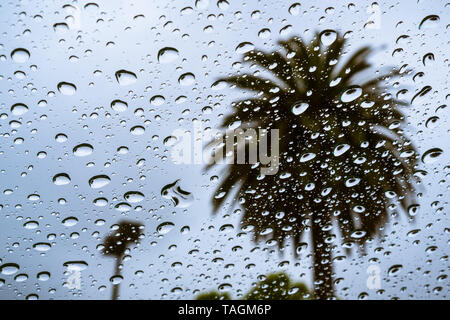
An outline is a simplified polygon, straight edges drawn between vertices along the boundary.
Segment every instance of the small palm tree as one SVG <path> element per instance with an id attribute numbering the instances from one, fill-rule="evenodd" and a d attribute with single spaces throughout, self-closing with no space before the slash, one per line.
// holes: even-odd
<path id="1" fill-rule="evenodd" d="M 258 67 L 253 74 L 240 74 L 217 80 L 254 93 L 255 97 L 233 102 L 233 112 L 224 118 L 222 125 L 223 129 L 240 122 L 240 128 L 267 129 L 279 129 L 279 170 L 277 174 L 264 176 L 260 172 L 261 164 L 236 164 L 236 151 L 243 146 L 235 143 L 234 162 L 228 168 L 213 200 L 214 210 L 221 208 L 233 189 L 244 210 L 241 226 L 252 226 L 255 242 L 265 237 L 276 241 L 281 250 L 290 238 L 297 252 L 306 245 L 301 238 L 309 230 L 314 273 L 314 297 L 321 299 L 334 298 L 334 291 L 332 253 L 337 238 L 332 229 L 335 222 L 347 253 L 356 243 L 362 248 L 367 239 L 379 234 L 390 215 L 390 210 L 394 212 L 399 201 L 401 208 L 406 209 L 413 193 L 412 180 L 417 157 L 414 148 L 404 134 L 400 126 L 405 120 L 398 107 L 407 104 L 393 98 L 384 83 L 403 74 L 398 70 L 391 70 L 362 82 L 361 72 L 370 68 L 367 58 L 371 51 L 369 47 L 363 47 L 352 54 L 346 61 L 342 61 L 345 39 L 332 30 L 316 34 L 310 44 L 306 44 L 298 37 L 279 42 L 280 50 L 271 52 L 253 50 L 244 55 L 244 61 Z M 224 145 L 213 142 L 215 158 L 226 158 Z M 261 77 L 261 70 L 267 74 L 267 78 Z M 359 83 L 354 82 L 357 75 Z M 245 147 L 249 148 L 247 138 Z"/>
<path id="2" fill-rule="evenodd" d="M 104 243 L 103 254 L 107 256 L 113 256 L 116 260 L 114 275 L 113 277 L 120 277 L 121 271 L 120 267 L 126 250 L 132 243 L 137 244 L 142 234 L 143 225 L 139 223 L 135 222 L 127 221 L 121 221 L 119 224 L 117 229 L 115 230 L 104 239 Z M 119 293 L 119 283 L 113 285 L 112 296 L 112 300 L 117 300 Z"/>
<path id="3" fill-rule="evenodd" d="M 283 272 L 273 273 L 266 276 L 265 279 L 260 281 L 245 295 L 244 300 L 304 300 L 310 298 L 310 294 L 308 289 L 305 284 L 298 282 L 293 284 L 287 274 Z"/>
<path id="4" fill-rule="evenodd" d="M 311 296 L 306 285 L 300 282 L 292 283 L 291 280 L 287 274 L 283 272 L 276 273 L 271 273 L 264 277 L 264 279 L 256 283 L 256 284 L 248 293 L 244 295 L 243 300 L 302 300 L 309 299 Z M 214 291 L 202 293 L 196 297 L 196 300 L 231 300 L 231 297 L 229 293 L 221 293 Z"/>

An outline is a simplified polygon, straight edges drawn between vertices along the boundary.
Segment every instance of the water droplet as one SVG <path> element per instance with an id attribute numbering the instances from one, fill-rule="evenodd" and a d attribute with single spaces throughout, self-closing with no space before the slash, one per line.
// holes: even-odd
<path id="1" fill-rule="evenodd" d="M 174 223 L 170 222 L 163 222 L 156 229 L 159 234 L 166 234 L 171 231 L 174 227 L 175 226 Z"/>
<path id="2" fill-rule="evenodd" d="M 20 116 L 28 112 L 28 106 L 25 106 L 27 105 L 20 103 L 18 103 L 11 106 L 11 113 L 15 116 Z"/>
<path id="3" fill-rule="evenodd" d="M 97 198 L 93 200 L 94 205 L 101 207 L 106 206 L 108 204 L 108 200 L 105 198 L 99 197 L 101 198 Z"/>
<path id="4" fill-rule="evenodd" d="M 21 48 L 20 48 L 13 50 L 11 53 L 11 57 L 15 63 L 24 63 L 30 58 L 30 54 L 28 50 Z"/>
<path id="5" fill-rule="evenodd" d="M 306 153 L 302 155 L 300 159 L 300 162 L 306 162 L 311 160 L 315 158 L 316 156 L 316 154 L 314 153 Z"/>
<path id="6" fill-rule="evenodd" d="M 71 179 L 69 175 L 65 173 L 58 173 L 60 174 L 56 174 L 53 178 L 53 183 L 56 185 L 60 186 L 69 184 L 71 181 Z"/>
<path id="7" fill-rule="evenodd" d="M 295 3 L 293 4 L 289 7 L 288 11 L 292 16 L 296 16 L 299 15 L 301 7 L 301 4 L 299 3 Z"/>
<path id="8" fill-rule="evenodd" d="M 66 142 L 68 139 L 67 135 L 60 133 L 61 134 L 57 134 L 55 137 L 55 140 L 60 143 Z"/>
<path id="9" fill-rule="evenodd" d="M 47 281 L 49 280 L 51 275 L 50 274 L 49 272 L 44 271 L 37 274 L 37 279 L 40 281 Z"/>
<path id="10" fill-rule="evenodd" d="M 427 128 L 436 128 L 438 123 L 439 117 L 435 116 L 430 117 L 426 122 L 425 125 Z"/>
<path id="11" fill-rule="evenodd" d="M 333 155 L 336 157 L 340 156 L 350 149 L 350 145 L 346 144 L 341 144 L 337 146 L 336 147 L 333 152 Z"/>
<path id="12" fill-rule="evenodd" d="M 296 102 L 293 106 L 291 110 L 294 115 L 299 115 L 306 111 L 308 109 L 309 105 L 308 103 L 304 102 Z"/>
<path id="13" fill-rule="evenodd" d="M 435 58 L 433 53 L 428 53 L 426 54 L 425 54 L 422 60 L 424 66 L 428 66 L 432 64 L 434 62 Z"/>
<path id="14" fill-rule="evenodd" d="M 428 15 L 421 21 L 419 25 L 419 29 L 426 28 L 432 28 L 436 27 L 439 21 L 440 21 L 440 17 L 437 15 Z"/>
<path id="15" fill-rule="evenodd" d="M 243 54 L 250 51 L 254 49 L 254 45 L 250 42 L 242 42 L 235 48 L 236 53 Z"/>
<path id="16" fill-rule="evenodd" d="M 179 82 L 182 86 L 186 86 L 193 85 L 195 82 L 195 77 L 193 73 L 185 73 L 181 75 L 178 80 Z"/>
<path id="17" fill-rule="evenodd" d="M 421 206 L 417 204 L 413 204 L 409 206 L 407 210 L 409 215 L 411 216 L 415 216 L 418 212 L 420 207 Z"/>
<path id="18" fill-rule="evenodd" d="M 399 274 L 403 267 L 401 264 L 397 264 L 392 266 L 388 269 L 388 275 L 390 276 L 394 276 L 398 274 Z"/>
<path id="19" fill-rule="evenodd" d="M 320 39 L 321 43 L 325 46 L 329 46 L 333 43 L 334 43 L 337 38 L 337 32 L 333 30 L 325 30 L 320 33 Z"/>
<path id="20" fill-rule="evenodd" d="M 159 106 L 163 104 L 165 102 L 165 98 L 163 96 L 159 95 L 157 95 L 153 96 L 150 100 L 150 103 L 155 106 Z"/>
<path id="21" fill-rule="evenodd" d="M 135 126 L 130 129 L 130 133 L 133 135 L 143 135 L 145 132 L 145 128 L 141 126 Z"/>
<path id="22" fill-rule="evenodd" d="M 98 175 L 89 179 L 89 184 L 91 188 L 96 189 L 101 188 L 107 185 L 111 182 L 111 179 L 106 175 Z"/>
<path id="23" fill-rule="evenodd" d="M 123 69 L 116 72 L 115 75 L 117 81 L 120 85 L 125 86 L 131 85 L 137 82 L 137 78 L 136 74 L 130 71 L 124 70 Z"/>
<path id="24" fill-rule="evenodd" d="M 88 267 L 88 263 L 87 263 L 84 261 L 68 261 L 64 263 L 63 262 L 63 266 L 67 268 L 69 270 L 80 271 L 84 270 Z"/>
<path id="25" fill-rule="evenodd" d="M 443 150 L 439 148 L 433 148 L 428 150 L 423 154 L 421 159 L 424 164 L 428 164 L 433 163 L 438 160 L 438 158 L 443 152 Z"/>
<path id="26" fill-rule="evenodd" d="M 39 223 L 36 221 L 29 221 L 23 224 L 24 228 L 30 230 L 35 229 L 39 227 Z"/>
<path id="27" fill-rule="evenodd" d="M 82 157 L 88 156 L 93 153 L 94 148 L 92 146 L 92 145 L 85 143 L 78 145 L 73 148 L 73 153 L 75 156 Z"/>
<path id="28" fill-rule="evenodd" d="M 186 208 L 190 206 L 193 201 L 193 195 L 189 192 L 185 191 L 181 188 L 179 184 L 179 180 L 176 180 L 175 182 L 167 185 L 162 188 L 161 193 L 161 194 L 164 198 L 169 199 L 173 201 L 175 207 Z"/>
<path id="29" fill-rule="evenodd" d="M 73 95 L 75 94 L 77 89 L 75 85 L 71 83 L 65 82 L 60 82 L 57 86 L 59 92 L 64 95 Z"/>
<path id="30" fill-rule="evenodd" d="M 128 106 L 129 105 L 125 102 L 117 99 L 111 102 L 111 107 L 114 111 L 119 112 L 123 112 L 127 110 Z"/>
<path id="31" fill-rule="evenodd" d="M 78 223 L 78 219 L 75 217 L 67 217 L 69 218 L 65 218 L 62 222 L 63 225 L 67 227 L 71 227 L 76 225 Z"/>
<path id="32" fill-rule="evenodd" d="M 44 252 L 50 250 L 51 248 L 51 247 L 50 243 L 39 242 L 41 243 L 37 243 L 33 244 L 33 248 L 38 251 Z"/>
<path id="33" fill-rule="evenodd" d="M 411 100 L 411 104 L 413 103 L 416 98 L 421 97 L 422 97 L 432 90 L 432 87 L 430 86 L 426 86 L 424 87 L 416 94 L 414 96 Z"/>
<path id="34" fill-rule="evenodd" d="M 123 279 L 123 276 L 119 275 L 115 275 L 110 278 L 110 282 L 114 285 L 117 285 L 121 283 Z"/>
<path id="35" fill-rule="evenodd" d="M 135 191 L 129 191 L 124 194 L 124 199 L 129 202 L 132 203 L 137 203 L 142 201 L 146 197 L 141 192 Z"/>
<path id="36" fill-rule="evenodd" d="M 18 272 L 20 268 L 18 264 L 12 263 L 7 263 L 0 266 L 0 270 L 1 274 L 6 275 L 10 275 L 14 274 Z"/>
<path id="37" fill-rule="evenodd" d="M 358 86 L 355 85 L 350 87 L 342 94 L 341 99 L 342 102 L 347 103 L 353 101 L 362 95 L 362 88 Z"/>
<path id="38" fill-rule="evenodd" d="M 160 49 L 158 53 L 158 61 L 161 63 L 170 63 L 174 61 L 178 58 L 179 54 L 178 50 L 174 48 L 170 47 L 167 47 Z"/>
<path id="39" fill-rule="evenodd" d="M 178 139 L 174 136 L 170 136 L 166 137 L 163 141 L 163 144 L 166 146 L 172 146 L 176 143 Z"/>

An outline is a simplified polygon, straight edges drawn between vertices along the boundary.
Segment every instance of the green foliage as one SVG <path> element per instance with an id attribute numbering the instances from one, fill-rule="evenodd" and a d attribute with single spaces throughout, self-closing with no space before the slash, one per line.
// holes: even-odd
<path id="1" fill-rule="evenodd" d="M 264 277 L 264 280 L 259 281 L 243 298 L 243 300 L 303 300 L 310 299 L 311 295 L 306 285 L 300 282 L 292 283 L 288 275 L 282 271 L 278 273 L 271 273 Z M 195 300 L 230 300 L 231 298 L 228 293 L 221 293 L 214 291 L 209 291 L 211 292 L 202 293 L 197 296 Z"/>
<path id="2" fill-rule="evenodd" d="M 196 300 L 231 300 L 230 295 L 227 293 L 220 293 L 216 291 L 212 291 L 208 292 L 199 294 L 196 298 Z"/>
<path id="3" fill-rule="evenodd" d="M 310 298 L 310 294 L 308 289 L 305 284 L 298 282 L 292 284 L 289 276 L 285 273 L 274 273 L 267 275 L 265 280 L 260 281 L 245 295 L 244 300 L 304 300 Z"/>

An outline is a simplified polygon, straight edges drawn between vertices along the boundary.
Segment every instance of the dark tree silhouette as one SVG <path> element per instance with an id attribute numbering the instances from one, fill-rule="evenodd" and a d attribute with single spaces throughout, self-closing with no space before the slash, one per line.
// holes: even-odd
<path id="1" fill-rule="evenodd" d="M 255 242 L 263 238 L 274 239 L 281 250 L 290 238 L 298 252 L 304 245 L 301 237 L 309 230 L 314 273 L 314 297 L 321 299 L 334 298 L 332 250 L 336 246 L 338 232 L 347 255 L 352 247 L 363 248 L 367 239 L 380 235 L 390 215 L 399 209 L 406 209 L 413 196 L 413 171 L 418 159 L 414 148 L 401 129 L 404 118 L 398 107 L 407 104 L 396 99 L 389 92 L 388 81 L 407 73 L 389 69 L 385 74 L 372 70 L 375 77 L 363 81 L 362 76 L 371 66 L 366 58 L 371 52 L 370 47 L 362 47 L 343 61 L 345 39 L 338 34 L 333 42 L 325 44 L 320 40 L 333 38 L 332 30 L 316 34 L 310 43 L 306 44 L 298 37 L 279 42 L 280 50 L 271 52 L 253 50 L 244 55 L 243 61 L 259 68 L 252 74 L 239 74 L 217 80 L 252 93 L 256 96 L 232 103 L 233 110 L 222 122 L 223 129 L 239 122 L 242 129 L 268 129 L 279 129 L 279 172 L 273 175 L 261 175 L 260 170 L 265 165 L 237 164 L 237 150 L 244 147 L 249 150 L 249 143 L 234 143 L 234 164 L 228 167 L 213 199 L 215 212 L 225 205 L 225 200 L 234 190 L 244 210 L 241 226 L 252 226 Z M 227 158 L 224 154 L 225 147 L 212 140 L 213 154 L 218 158 Z M 332 223 L 337 223 L 338 230 L 333 233 Z M 262 77 L 261 70 L 267 77 Z"/>
<path id="2" fill-rule="evenodd" d="M 124 256 L 126 250 L 130 244 L 137 244 L 139 241 L 141 234 L 142 236 L 143 225 L 137 222 L 127 221 L 121 221 L 118 226 L 117 230 L 115 230 L 104 239 L 104 243 L 103 254 L 107 256 L 113 256 L 116 260 L 114 276 L 120 276 L 121 274 L 120 266 Z M 119 284 L 114 284 L 112 292 L 112 300 L 117 300 L 119 295 Z"/>

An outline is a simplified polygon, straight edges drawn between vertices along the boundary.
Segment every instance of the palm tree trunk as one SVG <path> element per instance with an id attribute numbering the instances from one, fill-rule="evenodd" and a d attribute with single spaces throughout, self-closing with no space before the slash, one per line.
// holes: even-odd
<path id="1" fill-rule="evenodd" d="M 330 247 L 325 241 L 328 235 L 328 231 L 323 231 L 321 224 L 313 221 L 312 226 L 312 237 L 311 241 L 313 246 L 312 251 L 313 255 L 314 277 L 314 298 L 323 300 L 333 298 L 334 296 L 334 288 L 332 275 L 333 271 L 332 256 Z"/>
<path id="2" fill-rule="evenodd" d="M 113 284 L 112 293 L 112 300 L 118 300 L 119 293 L 119 289 L 120 283 L 116 284 Z M 121 273 L 120 268 L 120 264 L 122 260 L 122 256 L 120 256 L 116 258 L 116 262 L 115 267 L 114 276 L 119 276 Z"/>

